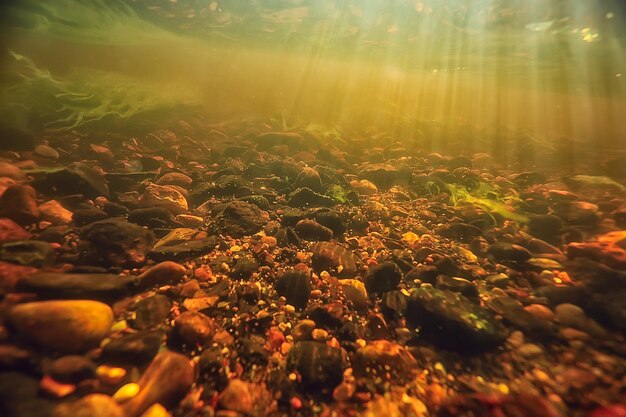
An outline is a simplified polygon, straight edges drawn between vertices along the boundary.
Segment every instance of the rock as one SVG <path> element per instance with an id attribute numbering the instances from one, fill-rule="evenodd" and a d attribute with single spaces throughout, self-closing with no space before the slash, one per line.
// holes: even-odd
<path id="1" fill-rule="evenodd" d="M 156 356 L 137 383 L 140 388 L 139 393 L 131 399 L 122 405 L 126 417 L 138 417 L 154 404 L 158 403 L 168 407 L 174 407 L 187 393 L 194 381 L 194 368 L 190 361 L 183 355 L 169 351 L 163 351 Z"/>
<path id="2" fill-rule="evenodd" d="M 86 261 L 105 266 L 125 266 L 129 267 L 138 266 L 145 262 L 146 256 L 152 247 L 155 239 L 152 232 L 134 224 L 115 219 L 110 219 L 92 223 L 82 228 L 80 234 L 81 239 L 88 244 L 83 246 L 82 258 Z"/>
<path id="3" fill-rule="evenodd" d="M 200 240 L 193 240 L 178 244 L 161 246 L 152 250 L 147 257 L 156 261 L 161 261 L 172 260 L 181 261 L 193 258 L 197 258 L 210 253 L 214 250 L 219 241 L 218 236 L 208 236 L 210 237 Z"/>
<path id="4" fill-rule="evenodd" d="M 351 252 L 342 246 L 337 244 L 326 242 L 319 242 L 312 247 L 312 267 L 318 273 L 324 270 L 336 270 L 338 276 L 350 278 L 354 277 L 357 273 L 361 263 L 359 258 Z"/>
<path id="5" fill-rule="evenodd" d="M 64 225 L 69 224 L 72 220 L 72 212 L 64 208 L 58 201 L 54 200 L 49 200 L 39 206 L 40 215 L 40 219 L 47 221 L 55 225 Z"/>
<path id="6" fill-rule="evenodd" d="M 307 340 L 311 340 L 312 332 L 316 327 L 316 323 L 312 320 L 308 319 L 304 319 L 299 321 L 293 328 L 291 334 L 295 341 Z"/>
<path id="7" fill-rule="evenodd" d="M 224 175 L 215 180 L 215 186 L 211 190 L 212 194 L 219 197 L 231 196 L 240 197 L 247 196 L 252 194 L 251 184 L 245 179 L 238 175 Z"/>
<path id="8" fill-rule="evenodd" d="M 202 217 L 193 215 L 185 214 L 180 214 L 175 217 L 175 221 L 181 224 L 186 227 L 195 228 L 201 227 L 204 223 L 204 219 Z"/>
<path id="9" fill-rule="evenodd" d="M 168 298 L 168 297 L 159 294 L 147 297 L 137 302 L 134 307 L 135 313 L 135 317 L 131 324 L 133 328 L 141 330 L 153 328 L 165 323 L 165 321 L 169 316 L 172 305 Z"/>
<path id="10" fill-rule="evenodd" d="M 403 277 L 402 271 L 400 269 L 394 262 L 385 262 L 370 269 L 363 279 L 366 288 L 369 294 L 379 293 L 396 290 Z"/>
<path id="11" fill-rule="evenodd" d="M 626 270 L 626 231 L 616 231 L 599 236 L 596 241 L 584 242 L 579 243 L 575 242 L 569 243 L 566 248 L 568 258 L 573 259 L 581 257 L 604 263 L 609 267 L 620 270 Z"/>
<path id="12" fill-rule="evenodd" d="M 145 190 L 139 201 L 140 206 L 145 207 L 162 207 L 167 209 L 174 214 L 180 214 L 188 211 L 188 204 L 186 199 L 181 192 L 172 186 L 154 184 L 150 184 Z"/>
<path id="13" fill-rule="evenodd" d="M 17 329 L 19 333 L 36 342 L 43 347 L 65 352 L 79 352 L 98 345 L 101 340 L 108 335 L 111 326 L 113 322 L 113 313 L 110 307 L 98 301 L 85 300 L 51 301 L 32 302 L 18 305 L 9 311 L 9 318 L 11 325 Z"/>
<path id="14" fill-rule="evenodd" d="M 555 307 L 555 318 L 558 322 L 564 326 L 572 327 L 580 329 L 584 327 L 587 321 L 587 318 L 583 309 L 576 305 L 567 303 L 563 303 L 565 304 L 560 304 Z"/>
<path id="15" fill-rule="evenodd" d="M 150 228 L 169 227 L 179 224 L 174 215 L 174 214 L 164 207 L 150 207 L 148 208 L 143 208 L 135 209 L 129 212 L 128 217 L 129 222 L 137 224 L 141 226 L 145 226 Z"/>
<path id="16" fill-rule="evenodd" d="M 475 238 L 483 235 L 481 229 L 476 226 L 470 224 L 462 223 L 447 223 L 435 230 L 440 236 L 452 239 L 456 239 L 464 243 L 469 243 Z"/>
<path id="17" fill-rule="evenodd" d="M 341 214 L 335 211 L 331 210 L 325 211 L 320 211 L 315 214 L 315 221 L 324 226 L 332 230 L 334 237 L 339 237 L 346 232 L 346 226 L 342 218 Z"/>
<path id="18" fill-rule="evenodd" d="M 146 363 L 152 360 L 158 352 L 164 335 L 159 331 L 142 331 L 135 333 L 127 334 L 117 339 L 113 340 L 104 346 L 102 353 L 103 358 L 108 362 L 137 365 Z"/>
<path id="19" fill-rule="evenodd" d="M 54 249 L 49 243 L 35 240 L 21 240 L 19 241 L 7 242 L 0 245 L 0 261 L 8 262 L 20 265 L 38 267 L 48 266 L 54 263 L 56 256 Z"/>
<path id="20" fill-rule="evenodd" d="M 535 358 L 542 355 L 543 351 L 541 347 L 535 344 L 530 343 L 526 343 L 517 348 L 518 354 L 525 358 Z"/>
<path id="21" fill-rule="evenodd" d="M 21 171 L 19 167 L 7 162 L 0 161 L 0 177 L 4 177 L 9 178 L 15 180 L 20 180 L 24 178 L 25 174 Z"/>
<path id="22" fill-rule="evenodd" d="M 505 341 L 507 333 L 503 325 L 488 311 L 483 309 L 462 295 L 446 290 L 438 290 L 433 288 L 421 287 L 412 292 L 407 305 L 407 321 L 413 326 L 420 327 L 420 336 L 442 348 L 461 352 L 474 353 L 494 348 Z"/>
<path id="23" fill-rule="evenodd" d="M 305 187 L 310 189 L 315 192 L 320 192 L 322 188 L 322 183 L 320 175 L 315 169 L 309 167 L 305 167 L 300 172 L 296 178 L 294 184 L 294 188 L 300 188 Z"/>
<path id="24" fill-rule="evenodd" d="M 187 311 L 179 315 L 174 321 L 174 327 L 178 334 L 184 342 L 193 346 L 197 344 L 204 345 L 209 342 L 210 342 L 216 330 L 216 326 L 212 319 L 201 313 Z"/>
<path id="25" fill-rule="evenodd" d="M 272 403 L 272 397 L 262 384 L 245 382 L 239 379 L 232 379 L 224 390 L 220 394 L 218 398 L 219 406 L 224 409 L 237 412 L 246 416 L 259 417 L 265 416 L 269 414 Z"/>
<path id="26" fill-rule="evenodd" d="M 378 193 L 378 189 L 376 185 L 372 182 L 365 179 L 360 180 L 355 180 L 351 182 L 351 185 L 359 194 L 369 196 L 375 195 Z"/>
<path id="27" fill-rule="evenodd" d="M 499 242 L 490 246 L 487 252 L 489 257 L 496 262 L 504 262 L 508 261 L 517 262 L 523 262 L 529 260 L 532 256 L 530 252 L 525 248 L 519 245 L 503 242 Z"/>
<path id="28" fill-rule="evenodd" d="M 152 267 L 137 277 L 138 279 L 138 285 L 140 289 L 147 289 L 156 286 L 160 286 L 168 284 L 176 284 L 182 280 L 185 275 L 186 271 L 185 267 L 175 262 L 169 261 L 164 261 Z"/>
<path id="29" fill-rule="evenodd" d="M 52 417 L 127 417 L 124 413 L 122 409 L 115 400 L 108 396 L 103 394 L 90 394 L 77 401 L 70 403 L 65 403 L 61 404 L 55 408 Z"/>
<path id="30" fill-rule="evenodd" d="M 543 320 L 550 321 L 554 319 L 554 314 L 552 310 L 548 307 L 540 304 L 532 304 L 523 308 L 535 317 Z"/>
<path id="31" fill-rule="evenodd" d="M 343 292 L 348 300 L 352 301 L 356 309 L 366 309 L 368 305 L 368 294 L 365 285 L 360 281 L 356 279 L 343 279 L 339 281 L 341 285 Z"/>
<path id="32" fill-rule="evenodd" d="M 418 375 L 419 371 L 416 360 L 411 353 L 402 346 L 396 343 L 385 340 L 374 340 L 357 350 L 352 363 L 354 374 L 357 378 L 366 378 L 375 380 L 379 378 L 393 384 L 402 385 L 411 381 Z"/>
<path id="33" fill-rule="evenodd" d="M 214 221 L 221 232 L 236 238 L 254 234 L 260 231 L 263 226 L 269 221 L 269 217 L 267 213 L 262 211 L 255 205 L 239 200 L 235 200 L 227 205 Z"/>
<path id="34" fill-rule="evenodd" d="M 156 182 L 157 185 L 172 185 L 180 187 L 186 189 L 190 188 L 193 182 L 192 178 L 182 173 L 178 172 L 170 172 L 161 176 Z"/>
<path id="35" fill-rule="evenodd" d="M 562 417 L 563 415 L 551 402 L 540 396 L 533 394 L 523 392 L 516 394 L 505 395 L 467 394 L 459 394 L 449 399 L 442 405 L 437 414 L 437 417 L 452 417 L 465 416 L 488 417 L 516 416 L 533 417 Z"/>
<path id="36" fill-rule="evenodd" d="M 259 266 L 257 262 L 253 258 L 249 257 L 242 257 L 236 262 L 232 270 L 229 275 L 233 278 L 240 280 L 244 279 L 248 279 L 258 270 Z"/>
<path id="37" fill-rule="evenodd" d="M 329 395 L 332 391 L 343 379 L 343 372 L 346 367 L 341 350 L 318 342 L 308 341 L 299 341 L 292 347 L 287 356 L 287 371 L 296 371 L 300 377 L 299 381 L 303 388 L 311 392 L 320 392 L 325 395 Z"/>
<path id="38" fill-rule="evenodd" d="M 333 235 L 333 231 L 317 222 L 312 220 L 305 219 L 299 221 L 295 226 L 295 230 L 298 236 L 306 240 L 315 241 L 327 241 L 331 239 Z"/>
<path id="39" fill-rule="evenodd" d="M 27 231 L 19 225 L 12 220 L 5 218 L 0 218 L 0 243 L 5 242 L 19 240 L 26 240 L 30 239 L 32 235 Z"/>
<path id="40" fill-rule="evenodd" d="M 61 168 L 48 173 L 42 178 L 36 180 L 34 186 L 38 191 L 54 195 L 73 195 L 79 193 L 83 194 L 86 198 L 95 198 L 100 196 L 109 197 L 109 191 L 106 179 L 98 172 L 85 164 L 75 163 L 65 168 Z"/>
<path id="41" fill-rule="evenodd" d="M 32 187 L 25 185 L 16 185 L 9 186 L 0 197 L 0 216 L 9 218 L 22 225 L 28 225 L 34 223 L 39 217 L 39 209 L 37 208 L 36 193 Z"/>
<path id="42" fill-rule="evenodd" d="M 132 294 L 136 286 L 136 277 L 122 276 L 111 274 L 84 274 L 62 273 L 37 273 L 24 278 L 17 283 L 17 291 L 36 293 L 40 299 L 89 299 L 110 303 Z"/>
<path id="43" fill-rule="evenodd" d="M 14 291 L 17 283 L 21 280 L 37 271 L 37 268 L 17 265 L 5 262 L 0 262 L 0 296 L 3 296 L 8 293 Z"/>
<path id="44" fill-rule="evenodd" d="M 57 151 L 53 148 L 47 145 L 39 144 L 41 145 L 36 146 L 33 152 L 34 152 L 35 155 L 55 161 L 59 159 L 60 155 L 58 151 Z"/>
<path id="45" fill-rule="evenodd" d="M 303 140 L 302 136 L 298 133 L 294 132 L 269 132 L 260 134 L 256 137 L 255 141 L 259 150 L 267 150 L 275 146 L 286 145 L 292 150 L 298 149 L 300 147 Z"/>
<path id="46" fill-rule="evenodd" d="M 592 226 L 597 225 L 600 220 L 599 206 L 590 202 L 580 201 L 563 201 L 553 205 L 553 208 L 560 217 L 568 223 L 577 225 Z"/>
<path id="47" fill-rule="evenodd" d="M 276 282 L 275 287 L 278 294 L 286 297 L 287 303 L 300 310 L 306 308 L 310 297 L 311 289 L 310 279 L 304 272 L 286 272 Z"/>
<path id="48" fill-rule="evenodd" d="M 372 182 L 377 186 L 385 189 L 390 187 L 402 178 L 403 174 L 398 167 L 390 164 L 380 163 L 374 163 L 372 164 L 363 164 L 359 170 L 360 176 Z"/>
<path id="49" fill-rule="evenodd" d="M 331 207 L 337 204 L 332 198 L 315 192 L 309 188 L 303 187 L 295 190 L 289 195 L 287 204 L 291 207 L 307 208 L 310 207 Z"/>
<path id="50" fill-rule="evenodd" d="M 530 216 L 528 226 L 528 232 L 532 235 L 547 242 L 554 243 L 559 239 L 563 225 L 561 218 L 552 214 L 544 214 L 538 215 Z"/>
<path id="51" fill-rule="evenodd" d="M 219 302 L 220 298 L 219 296 L 207 296 L 209 297 L 188 298 L 183 301 L 183 305 L 187 310 L 192 312 L 204 310 L 215 306 Z"/>
<path id="52" fill-rule="evenodd" d="M 72 216 L 72 220 L 75 225 L 79 227 L 87 225 L 97 221 L 108 219 L 110 217 L 108 213 L 95 207 L 89 208 L 80 208 L 75 210 Z"/>
<path id="53" fill-rule="evenodd" d="M 50 365 L 47 372 L 54 380 L 66 384 L 77 384 L 86 379 L 95 378 L 96 374 L 95 370 L 96 366 L 94 362 L 88 358 L 77 355 L 67 355 L 54 360 Z"/>

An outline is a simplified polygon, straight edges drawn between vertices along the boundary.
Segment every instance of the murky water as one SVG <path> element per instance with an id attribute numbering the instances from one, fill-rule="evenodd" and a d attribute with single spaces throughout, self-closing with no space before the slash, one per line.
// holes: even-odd
<path id="1" fill-rule="evenodd" d="M 619 1 L 454 1 L 319 1 L 90 1 L 64 0 L 53 3 L 31 0 L 9 3 L 1 10 L 5 28 L 2 67 L 4 84 L 8 89 L 3 97 L 3 123 L 29 130 L 91 128 L 99 123 L 109 129 L 141 116 L 161 118 L 164 111 L 198 112 L 214 120 L 253 117 L 280 117 L 328 126 L 371 128 L 404 137 L 424 134 L 425 123 L 463 131 L 468 125 L 475 129 L 526 135 L 547 143 L 564 138 L 620 149 L 626 128 L 620 120 L 626 109 L 624 30 L 624 4 Z M 492 138 L 486 151 L 498 146 Z"/>

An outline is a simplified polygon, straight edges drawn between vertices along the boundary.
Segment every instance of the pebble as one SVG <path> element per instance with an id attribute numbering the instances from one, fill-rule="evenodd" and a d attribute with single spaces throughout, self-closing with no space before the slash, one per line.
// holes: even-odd
<path id="1" fill-rule="evenodd" d="M 525 343 L 517 348 L 517 352 L 522 356 L 526 358 L 532 358 L 543 355 L 543 351 L 541 347 L 535 344 L 529 343 Z"/>
<path id="2" fill-rule="evenodd" d="M 543 320 L 550 321 L 554 319 L 554 313 L 549 307 L 539 304 L 532 304 L 523 308 L 535 317 Z"/>
<path id="3" fill-rule="evenodd" d="M 55 225 L 64 225 L 69 224 L 72 220 L 73 213 L 62 206 L 58 201 L 54 200 L 49 200 L 39 206 L 40 216 L 41 220 L 45 220 Z"/>
<path id="4" fill-rule="evenodd" d="M 152 267 L 140 275 L 138 276 L 139 288 L 150 288 L 154 286 L 160 286 L 170 284 L 175 284 L 181 281 L 185 275 L 186 271 L 185 267 L 175 262 L 169 261 L 164 261 Z"/>
<path id="5" fill-rule="evenodd" d="M 584 327 L 587 320 L 585 313 L 581 308 L 573 304 L 566 303 L 560 304 L 555 307 L 555 318 L 558 322 L 564 326 L 579 328 Z"/>
<path id="6" fill-rule="evenodd" d="M 55 300 L 26 303 L 15 306 L 9 313 L 10 322 L 20 333 L 44 347 L 64 352 L 80 352 L 98 345 L 108 334 L 113 321 L 113 312 L 109 306 L 101 302 L 89 300 Z"/>

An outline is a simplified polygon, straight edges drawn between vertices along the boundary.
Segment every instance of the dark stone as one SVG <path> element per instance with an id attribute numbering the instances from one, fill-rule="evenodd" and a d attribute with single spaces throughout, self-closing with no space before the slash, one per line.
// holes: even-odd
<path id="1" fill-rule="evenodd" d="M 53 248 L 48 242 L 32 240 L 22 240 L 20 241 L 6 242 L 0 246 L 0 261 L 26 266 L 41 267 L 53 264 L 56 256 Z"/>
<path id="2" fill-rule="evenodd" d="M 482 235 L 481 229 L 473 225 L 468 224 L 464 223 L 448 223 L 435 230 L 440 236 L 452 239 L 457 239 L 464 243 L 469 243 L 475 238 Z"/>
<path id="3" fill-rule="evenodd" d="M 320 192 L 322 188 L 322 183 L 320 175 L 315 169 L 308 167 L 304 167 L 297 176 L 294 183 L 294 187 L 297 188 L 305 187 L 310 189 L 315 192 Z"/>
<path id="4" fill-rule="evenodd" d="M 436 279 L 436 287 L 440 289 L 446 289 L 451 291 L 460 293 L 469 299 L 480 303 L 479 293 L 475 285 L 470 281 L 466 279 L 457 277 L 452 277 L 445 275 L 438 275 Z"/>
<path id="5" fill-rule="evenodd" d="M 211 318 L 199 312 L 185 311 L 174 320 L 174 326 L 178 336 L 180 337 L 183 342 L 192 346 L 198 345 L 204 345 L 211 340 L 216 329 L 216 326 Z"/>
<path id="6" fill-rule="evenodd" d="M 425 287 L 421 287 L 413 291 L 408 301 L 407 312 L 407 320 L 409 324 L 420 328 L 420 336 L 426 340 L 441 348 L 465 353 L 475 353 L 494 348 L 503 343 L 507 335 L 506 328 L 489 312 L 460 294 L 449 291 Z"/>
<path id="7" fill-rule="evenodd" d="M 403 277 L 402 271 L 400 269 L 394 262 L 386 262 L 371 268 L 367 273 L 363 279 L 366 288 L 369 294 L 378 293 L 383 293 L 383 292 L 396 290 Z"/>
<path id="8" fill-rule="evenodd" d="M 394 165 L 382 163 L 378 163 L 374 164 L 366 164 L 361 167 L 360 171 L 360 175 L 373 183 L 377 186 L 383 188 L 389 188 L 401 179 L 403 175 L 402 171 Z"/>
<path id="9" fill-rule="evenodd" d="M 145 261 L 146 255 L 151 249 L 155 239 L 154 235 L 151 231 L 134 224 L 115 219 L 109 219 L 92 223 L 82 228 L 80 234 L 82 241 L 87 244 L 83 247 L 82 257 L 85 262 L 106 266 L 117 266 L 132 267 L 142 265 Z"/>
<path id="10" fill-rule="evenodd" d="M 509 323 L 513 326 L 522 330 L 525 335 L 545 340 L 546 337 L 550 337 L 553 332 L 550 325 L 547 321 L 536 317 L 524 309 L 522 304 L 513 298 L 505 296 L 493 296 L 487 298 L 486 305 L 495 313 L 503 317 L 504 321 Z"/>
<path id="11" fill-rule="evenodd" d="M 243 201 L 248 203 L 253 204 L 260 208 L 262 210 L 269 210 L 270 208 L 270 203 L 267 198 L 262 195 L 248 195 L 250 196 L 245 196 L 238 199 L 241 201 Z"/>
<path id="12" fill-rule="evenodd" d="M 528 231 L 533 236 L 551 243 L 555 243 L 559 238 L 563 226 L 563 222 L 558 216 L 551 214 L 533 215 L 529 218 Z"/>
<path id="13" fill-rule="evenodd" d="M 269 220 L 269 216 L 255 205 L 243 201 L 237 200 L 228 204 L 215 220 L 215 223 L 221 232 L 236 238 L 257 233 Z"/>
<path id="14" fill-rule="evenodd" d="M 0 216 L 9 218 L 22 225 L 28 225 L 33 223 L 39 218 L 39 211 L 37 207 L 36 196 L 35 190 L 29 186 L 16 184 L 10 186 L 4 191 L 0 197 Z"/>
<path id="15" fill-rule="evenodd" d="M 300 310 L 306 308 L 309 298 L 310 298 L 311 286 L 309 277 L 305 273 L 299 272 L 287 272 L 280 277 L 276 282 L 275 287 L 278 294 L 286 297 L 288 303 Z"/>
<path id="16" fill-rule="evenodd" d="M 109 218 L 109 214 L 104 211 L 94 207 L 87 209 L 78 209 L 73 212 L 72 219 L 73 223 L 77 226 L 84 226 L 91 223 Z"/>
<path id="17" fill-rule="evenodd" d="M 417 361 L 409 351 L 399 344 L 385 340 L 374 340 L 357 350 L 352 364 L 355 376 L 359 378 L 365 378 L 376 380 L 388 381 L 394 384 L 404 384 L 409 382 L 418 375 L 419 370 Z"/>
<path id="18" fill-rule="evenodd" d="M 39 395 L 39 388 L 40 380 L 20 372 L 0 372 L 0 411 L 1 415 L 9 417 L 51 417 L 54 402 Z"/>
<path id="19" fill-rule="evenodd" d="M 249 367 L 254 365 L 261 366 L 266 366 L 268 363 L 269 354 L 267 350 L 260 341 L 251 339 L 246 337 L 242 337 L 237 340 L 236 345 L 238 355 L 244 366 Z"/>
<path id="20" fill-rule="evenodd" d="M 230 274 L 231 277 L 235 279 L 249 279 L 253 273 L 257 271 L 258 267 L 258 263 L 253 259 L 249 257 L 241 257 L 236 263 Z"/>
<path id="21" fill-rule="evenodd" d="M 291 349 L 287 357 L 287 369 L 290 371 L 296 371 L 300 376 L 300 382 L 303 388 L 312 392 L 320 392 L 326 396 L 343 380 L 343 372 L 346 366 L 341 350 L 321 343 L 309 341 L 302 341 L 295 344 Z"/>
<path id="22" fill-rule="evenodd" d="M 45 193 L 57 195 L 70 195 L 80 193 L 89 198 L 95 198 L 101 196 L 109 197 L 109 190 L 106 179 L 95 170 L 87 165 L 79 163 L 73 163 L 67 167 L 47 173 L 44 177 L 36 180 L 34 185 L 37 190 Z"/>
<path id="23" fill-rule="evenodd" d="M 203 351 L 199 358 L 198 365 L 199 380 L 209 387 L 217 391 L 220 391 L 224 389 L 228 383 L 228 376 L 225 365 L 225 359 L 219 347 L 209 347 Z"/>
<path id="24" fill-rule="evenodd" d="M 110 201 L 106 201 L 103 205 L 103 209 L 109 216 L 114 217 L 127 216 L 129 213 L 129 209 L 123 205 Z"/>
<path id="25" fill-rule="evenodd" d="M 322 211 L 315 214 L 315 220 L 320 224 L 332 230 L 334 236 L 340 236 L 346 232 L 346 227 L 341 216 L 338 212 L 334 211 Z"/>
<path id="26" fill-rule="evenodd" d="M 67 355 L 54 360 L 49 367 L 48 372 L 52 378 L 59 382 L 69 384 L 76 384 L 86 379 L 95 378 L 96 372 L 96 366 L 93 361 L 85 357 L 77 355 Z"/>
<path id="27" fill-rule="evenodd" d="M 386 292 L 382 295 L 381 310 L 384 315 L 388 318 L 396 320 L 405 316 L 407 309 L 407 296 L 402 292 L 398 290 L 394 291 L 390 291 Z"/>
<path id="28" fill-rule="evenodd" d="M 326 241 L 330 240 L 333 236 L 333 231 L 315 221 L 307 219 L 299 221 L 295 226 L 295 231 L 298 235 L 300 237 L 306 240 L 313 241 Z"/>
<path id="29" fill-rule="evenodd" d="M 219 242 L 218 236 L 210 236 L 201 240 L 194 240 L 172 245 L 161 246 L 149 252 L 148 257 L 156 261 L 164 261 L 169 260 L 182 261 L 187 259 L 196 258 L 207 254 L 213 251 Z"/>
<path id="30" fill-rule="evenodd" d="M 309 188 L 303 187 L 304 188 L 299 188 L 291 193 L 288 198 L 288 205 L 292 207 L 306 208 L 309 207 L 331 207 L 337 204 L 332 198 L 315 192 Z"/>
<path id="31" fill-rule="evenodd" d="M 324 270 L 336 270 L 339 277 L 347 277 L 351 278 L 356 275 L 360 266 L 360 259 L 350 251 L 344 247 L 340 245 L 328 242 L 319 242 L 312 247 L 312 267 L 318 273 Z"/>
<path id="32" fill-rule="evenodd" d="M 166 296 L 158 294 L 143 299 L 137 302 L 134 307 L 135 313 L 135 317 L 130 323 L 133 328 L 140 330 L 152 329 L 165 323 L 166 319 L 169 317 L 172 304 Z"/>
<path id="33" fill-rule="evenodd" d="M 102 351 L 102 356 L 104 360 L 116 363 L 127 364 L 144 364 L 152 360 L 158 352 L 164 335 L 159 331 L 142 331 L 135 333 L 127 334 L 106 344 Z"/>
<path id="34" fill-rule="evenodd" d="M 84 274 L 62 273 L 40 273 L 25 277 L 18 282 L 17 289 L 22 292 L 36 293 L 40 299 L 89 299 L 107 302 L 112 302 L 131 294 L 136 285 L 136 281 L 134 277 L 109 274 Z"/>
<path id="35" fill-rule="evenodd" d="M 275 236 L 278 246 L 283 247 L 291 245 L 298 247 L 302 247 L 302 241 L 299 237 L 291 227 L 280 228 L 276 233 Z"/>
<path id="36" fill-rule="evenodd" d="M 148 227 L 153 228 L 176 226 L 180 226 L 180 224 L 176 221 L 174 216 L 171 211 L 163 207 L 151 207 L 147 208 L 141 208 L 130 211 L 128 218 L 129 222 Z"/>
<path id="37" fill-rule="evenodd" d="M 489 247 L 487 252 L 489 257 L 496 262 L 504 262 L 508 261 L 517 262 L 523 262 L 529 260 L 532 256 L 529 250 L 521 246 L 505 242 L 497 242 Z"/>
<path id="38" fill-rule="evenodd" d="M 255 140 L 258 150 L 267 150 L 275 146 L 286 145 L 292 150 L 300 148 L 302 144 L 302 137 L 299 133 L 293 132 L 269 132 L 258 135 Z"/>
<path id="39" fill-rule="evenodd" d="M 241 197 L 249 195 L 252 193 L 251 184 L 246 180 L 240 176 L 236 175 L 223 175 L 216 180 L 213 189 L 211 190 L 212 194 L 219 197 L 230 196 Z"/>

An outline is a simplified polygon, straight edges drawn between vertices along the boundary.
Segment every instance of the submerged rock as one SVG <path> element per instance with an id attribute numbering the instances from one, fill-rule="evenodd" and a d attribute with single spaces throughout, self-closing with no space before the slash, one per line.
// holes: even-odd
<path id="1" fill-rule="evenodd" d="M 188 204 L 186 199 L 181 192 L 172 186 L 154 184 L 150 184 L 145 190 L 139 201 L 140 205 L 143 207 L 161 207 L 165 208 L 174 214 L 180 214 L 188 211 Z"/>
<path id="2" fill-rule="evenodd" d="M 292 305 L 297 309 L 304 309 L 307 305 L 309 298 L 310 298 L 311 286 L 309 277 L 305 273 L 299 272 L 287 272 L 280 277 L 276 282 L 275 287 L 278 294 L 286 297 L 288 303 Z"/>
<path id="3" fill-rule="evenodd" d="M 55 408 L 52 417 L 127 417 L 123 410 L 113 398 L 103 394 L 90 394 L 74 402 L 61 404 Z"/>
<path id="4" fill-rule="evenodd" d="M 19 333 L 36 342 L 43 347 L 65 352 L 80 352 L 96 346 L 108 334 L 113 321 L 113 313 L 110 307 L 98 301 L 86 300 L 77 300 L 61 301 L 56 300 L 26 303 L 18 305 L 9 311 L 9 318 L 11 325 L 17 329 Z"/>
<path id="5" fill-rule="evenodd" d="M 308 341 L 302 341 L 295 344 L 291 349 L 287 357 L 287 369 L 298 372 L 300 378 L 300 382 L 304 388 L 313 392 L 320 392 L 323 394 L 327 394 L 342 381 L 343 376 L 343 372 L 346 366 L 344 362 L 341 350 L 318 342 Z"/>
<path id="6" fill-rule="evenodd" d="M 233 237 L 240 237 L 254 234 L 260 231 L 263 226 L 269 221 L 269 216 L 255 205 L 240 200 L 236 200 L 228 204 L 220 214 L 216 218 L 215 223 L 222 232 Z"/>
<path id="7" fill-rule="evenodd" d="M 447 290 L 442 290 L 426 287 L 422 287 L 413 291 L 408 300 L 406 318 L 411 325 L 419 327 L 421 337 L 437 346 L 459 352 L 475 353 L 496 347 L 505 341 L 507 334 L 505 327 L 489 312 L 460 294 Z"/>
<path id="8" fill-rule="evenodd" d="M 83 259 L 96 265 L 111 266 L 137 266 L 143 264 L 155 240 L 154 235 L 151 231 L 131 223 L 115 219 L 94 222 L 82 228 L 80 234 L 85 244 L 83 250 Z"/>
<path id="9" fill-rule="evenodd" d="M 360 263 L 360 259 L 350 251 L 340 245 L 328 242 L 319 242 L 312 247 L 312 265 L 315 271 L 319 272 L 332 269 L 337 271 L 338 276 L 350 278 L 357 274 Z"/>

